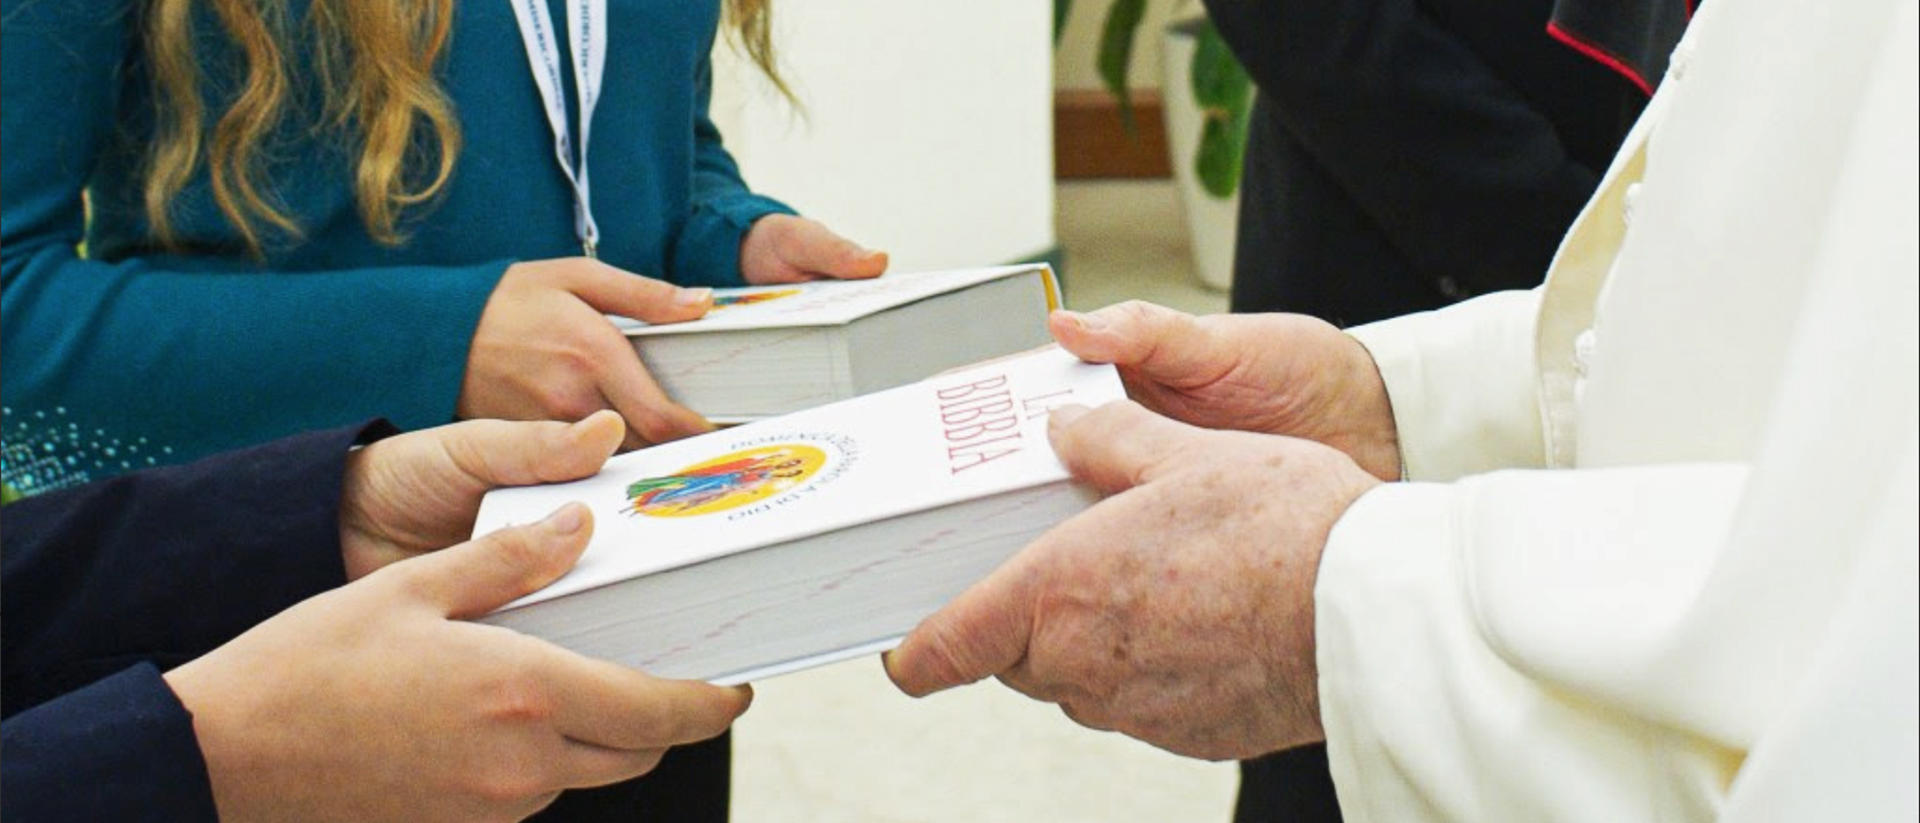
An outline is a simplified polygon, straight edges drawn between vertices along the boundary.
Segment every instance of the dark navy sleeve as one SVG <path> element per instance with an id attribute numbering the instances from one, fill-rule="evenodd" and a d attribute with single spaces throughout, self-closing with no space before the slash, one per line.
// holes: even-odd
<path id="1" fill-rule="evenodd" d="M 345 582 L 338 538 L 338 506 L 349 448 L 389 434 L 392 426 L 380 422 L 304 435 L 182 466 L 152 470 L 9 504 L 0 513 L 4 576 L 0 602 L 0 699 L 3 703 L 5 821 L 190 821 L 215 819 L 208 778 L 188 713 L 161 678 L 160 671 L 204 654 L 283 609 Z"/>
<path id="2" fill-rule="evenodd" d="M 141 664 L 65 696 L 7 718 L 0 742 L 6 754 L 0 762 L 0 787 L 6 823 L 67 823 L 71 821 L 182 823 L 217 820 L 209 779 L 188 714 L 152 664 Z"/>
<path id="3" fill-rule="evenodd" d="M 342 479 L 349 448 L 393 431 L 384 421 L 294 437 L 180 466 L 139 472 L 68 491 L 45 494 L 7 505 L 0 514 L 4 592 L 0 594 L 0 667 L 5 717 L 68 693 L 143 661 L 167 668 L 198 657 L 293 604 L 344 583 L 337 518 Z"/>

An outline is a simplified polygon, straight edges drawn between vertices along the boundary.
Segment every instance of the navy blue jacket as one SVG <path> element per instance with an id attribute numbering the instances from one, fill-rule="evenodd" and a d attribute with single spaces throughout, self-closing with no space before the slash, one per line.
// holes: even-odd
<path id="1" fill-rule="evenodd" d="M 336 519 L 348 447 L 392 430 L 381 422 L 304 435 L 186 465 L 126 475 L 109 481 L 16 502 L 0 510 L 4 579 L 0 603 L 0 673 L 4 675 L 0 809 L 7 823 L 99 821 L 216 821 L 209 781 L 189 715 L 161 678 L 160 672 L 202 655 L 295 603 L 345 583 Z"/>
<path id="2" fill-rule="evenodd" d="M 1560 0 L 1205 0 L 1208 11 L 1258 87 L 1245 161 L 1232 297 L 1234 311 L 1302 311 L 1346 326 L 1432 309 L 1476 294 L 1539 285 L 1555 249 L 1648 99 L 1638 84 L 1550 36 L 1547 26 Z"/>

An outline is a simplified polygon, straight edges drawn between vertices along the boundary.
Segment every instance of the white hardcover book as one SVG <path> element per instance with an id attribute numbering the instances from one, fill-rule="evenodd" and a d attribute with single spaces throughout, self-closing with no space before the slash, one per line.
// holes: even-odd
<path id="1" fill-rule="evenodd" d="M 714 309 L 700 320 L 656 326 L 627 318 L 611 318 L 629 337 L 649 371 L 671 398 L 718 422 L 740 422 L 769 417 L 906 384 L 950 368 L 1047 344 L 1045 316 L 1060 305 L 1057 283 L 1049 266 L 1039 264 L 912 274 L 904 273 L 857 281 L 819 281 L 788 285 L 716 289 Z"/>
<path id="2" fill-rule="evenodd" d="M 1065 404 L 1099 405 L 1125 396 L 1113 367 L 1087 364 L 1052 347 L 951 371 L 914 384 L 615 457 L 595 477 L 569 483 L 498 490 L 485 496 L 474 534 L 540 519 L 568 501 L 583 501 L 594 511 L 596 531 L 578 566 L 553 584 L 481 618 L 595 657 L 610 659 L 665 677 L 737 683 L 889 648 L 916 624 L 1009 558 L 1038 534 L 1096 502 L 1097 494 L 1071 480 L 1048 444 L 1046 424 L 1049 411 Z"/>

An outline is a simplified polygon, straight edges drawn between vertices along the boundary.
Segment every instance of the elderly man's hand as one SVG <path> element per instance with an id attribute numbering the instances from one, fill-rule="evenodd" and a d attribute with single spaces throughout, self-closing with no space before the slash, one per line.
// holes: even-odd
<path id="1" fill-rule="evenodd" d="M 1180 754 L 1216 759 L 1243 758 L 1320 739 L 1314 654 L 1312 590 L 1327 534 L 1352 502 L 1379 482 L 1335 449 L 1305 440 L 1240 432 L 1205 431 L 1157 416 L 1127 401 L 1091 411 L 1056 409 L 1050 425 L 1054 447 L 1074 474 L 1112 496 L 1047 534 L 917 628 L 887 659 L 888 674 L 908 694 L 923 695 L 992 676 L 1035 699 L 1057 703 L 1077 723 L 1121 732 Z"/>
<path id="2" fill-rule="evenodd" d="M 1065 349 L 1090 362 L 1116 364 L 1131 396 L 1153 410 L 1200 427 L 1280 434 L 1313 440 L 1343 450 L 1367 471 L 1384 480 L 1399 480 L 1399 444 L 1391 406 L 1373 358 L 1357 341 L 1327 323 L 1309 316 L 1284 314 L 1193 316 L 1150 303 L 1131 301 L 1088 314 L 1060 311 L 1050 318 L 1050 330 Z"/>
<path id="3" fill-rule="evenodd" d="M 574 480 L 595 474 L 622 441 L 625 427 L 618 413 L 603 410 L 575 423 L 549 422 L 468 421 L 392 437 L 355 452 L 347 462 L 340 508 L 340 539 L 348 580 L 356 580 L 392 562 L 465 541 L 471 533 L 481 497 L 492 488 Z"/>

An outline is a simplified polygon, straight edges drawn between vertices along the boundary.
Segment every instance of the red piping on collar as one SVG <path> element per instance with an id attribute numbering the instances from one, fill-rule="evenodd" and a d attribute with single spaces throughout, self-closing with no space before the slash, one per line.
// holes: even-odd
<path id="1" fill-rule="evenodd" d="M 1640 71 L 1621 58 L 1588 39 L 1559 25 L 1557 21 L 1552 21 L 1547 24 L 1547 31 L 1550 36 L 1595 61 L 1618 73 L 1651 98 L 1654 89 Z"/>

